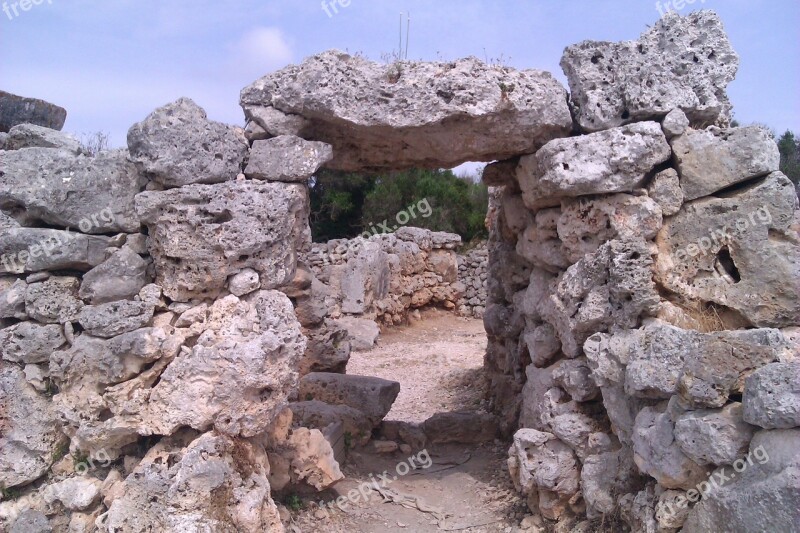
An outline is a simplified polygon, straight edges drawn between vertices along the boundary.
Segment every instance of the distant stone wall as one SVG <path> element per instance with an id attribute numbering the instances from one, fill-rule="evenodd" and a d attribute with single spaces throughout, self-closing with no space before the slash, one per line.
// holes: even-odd
<path id="1" fill-rule="evenodd" d="M 312 245 L 309 252 L 301 255 L 300 260 L 310 268 L 319 284 L 316 289 L 317 298 L 323 298 L 329 318 L 337 319 L 346 316 L 355 316 L 387 324 L 398 324 L 406 321 L 410 311 L 428 306 L 437 306 L 454 310 L 466 289 L 458 279 L 459 266 L 456 250 L 462 242 L 458 235 L 405 226 L 392 234 L 379 234 L 368 238 L 340 239 Z"/>
<path id="2" fill-rule="evenodd" d="M 485 310 L 487 293 L 488 265 L 489 254 L 487 244 L 484 242 L 462 255 L 458 254 L 458 279 L 464 286 L 464 291 L 457 304 L 457 314 L 468 317 L 483 318 Z"/>

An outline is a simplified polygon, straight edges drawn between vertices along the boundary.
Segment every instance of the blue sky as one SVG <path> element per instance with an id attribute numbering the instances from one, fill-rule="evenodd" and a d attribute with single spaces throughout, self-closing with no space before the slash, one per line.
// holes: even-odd
<path id="1" fill-rule="evenodd" d="M 11 5 L 20 0 L 4 0 L 10 15 L 0 11 L 0 89 L 55 102 L 69 110 L 65 130 L 79 134 L 100 131 L 109 132 L 114 146 L 124 146 L 127 129 L 155 108 L 182 96 L 189 96 L 205 108 L 212 119 L 237 124 L 244 122 L 238 99 L 239 90 L 264 74 L 329 48 L 363 53 L 375 60 L 398 47 L 399 13 L 411 13 L 409 59 L 452 59 L 473 54 L 481 58 L 502 58 L 511 67 L 547 69 L 566 82 L 558 64 L 565 46 L 587 39 L 616 41 L 634 39 L 660 16 L 654 0 L 514 0 L 492 1 L 454 0 L 352 0 L 330 17 L 316 0 L 43 0 L 15 16 Z M 742 60 L 737 78 L 728 89 L 741 123 L 763 122 L 779 132 L 790 129 L 800 133 L 800 2 L 796 0 L 696 0 L 679 11 L 683 14 L 702 7 L 718 11 Z"/>

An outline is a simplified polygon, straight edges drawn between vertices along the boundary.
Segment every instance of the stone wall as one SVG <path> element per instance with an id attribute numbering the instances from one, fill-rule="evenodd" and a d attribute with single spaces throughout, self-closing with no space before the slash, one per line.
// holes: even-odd
<path id="1" fill-rule="evenodd" d="M 508 465 L 517 488 L 527 496 L 530 508 L 567 529 L 586 531 L 603 522 L 614 530 L 627 526 L 636 531 L 794 530 L 797 526 L 798 456 L 788 451 L 800 445 L 798 338 L 800 319 L 800 252 L 798 200 L 791 182 L 778 171 L 779 157 L 775 142 L 759 127 L 729 128 L 730 105 L 724 91 L 739 63 L 715 14 L 703 12 L 685 17 L 667 16 L 633 43 L 584 42 L 566 49 L 561 63 L 570 81 L 572 110 L 579 128 L 572 137 L 551 141 L 535 152 L 489 166 L 483 178 L 501 188 L 502 206 L 492 214 L 489 293 L 485 322 L 489 338 L 487 370 L 493 383 L 494 406 L 514 439 Z"/>
<path id="2" fill-rule="evenodd" d="M 439 169 L 474 160 L 493 161 L 482 177 L 492 190 L 485 327 L 489 338 L 485 368 L 500 426 L 513 437 L 508 470 L 531 509 L 558 523 L 557 530 L 705 531 L 792 531 L 797 525 L 800 376 L 800 216 L 794 187 L 779 171 L 775 143 L 759 127 L 731 128 L 727 88 L 739 64 L 717 16 L 706 11 L 682 17 L 670 13 L 633 43 L 584 42 L 567 49 L 562 60 L 570 94 L 547 72 L 486 65 L 473 58 L 447 63 L 403 62 L 401 70 L 331 50 L 263 78 L 241 91 L 246 130 L 210 121 L 191 100 L 181 99 L 155 111 L 130 129 L 127 148 L 87 158 L 71 139 L 42 126 L 63 124 L 63 113 L 38 104 L 35 125 L 19 127 L 18 112 L 5 113 L 0 158 L 0 286 L 1 528 L 13 531 L 189 531 L 282 531 L 272 494 L 302 486 L 320 491 L 342 478 L 335 455 L 345 428 L 367 441 L 398 393 L 397 383 L 342 375 L 350 351 L 343 328 L 328 317 L 331 310 L 396 322 L 413 305 L 439 301 L 458 306 L 457 291 L 438 294 L 439 277 L 457 286 L 456 241 L 409 228 L 341 250 L 310 247 L 306 182 L 321 166 L 358 172 L 425 166 Z M 325 254 L 337 264 L 312 266 Z M 343 297 L 328 299 L 337 283 Z M 392 292 L 393 280 L 410 288 Z M 296 260 L 308 253 L 310 268 Z"/>
<path id="3" fill-rule="evenodd" d="M 457 315 L 482 319 L 485 311 L 487 294 L 488 264 L 489 254 L 487 244 L 483 242 L 464 254 L 458 254 L 458 279 L 464 286 L 464 291 L 457 303 Z"/>

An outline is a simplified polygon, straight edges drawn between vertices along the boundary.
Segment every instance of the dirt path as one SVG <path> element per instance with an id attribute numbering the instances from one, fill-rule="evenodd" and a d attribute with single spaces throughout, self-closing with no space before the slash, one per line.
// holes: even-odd
<path id="1" fill-rule="evenodd" d="M 401 391 L 386 419 L 414 422 L 422 422 L 437 412 L 484 409 L 486 386 L 482 372 L 483 359 L 486 347 L 486 335 L 481 320 L 459 318 L 450 313 L 432 309 L 423 313 L 422 319 L 408 326 L 384 330 L 375 348 L 367 352 L 352 353 L 347 370 L 349 374 L 374 376 L 401 382 Z"/>
<path id="2" fill-rule="evenodd" d="M 343 470 L 347 478 L 331 489 L 304 502 L 302 510 L 293 512 L 287 530 L 295 533 L 326 532 L 366 533 L 459 531 L 476 533 L 523 531 L 517 526 L 529 514 L 524 502 L 515 491 L 507 472 L 507 442 L 495 441 L 481 445 L 452 445 L 430 446 L 422 453 L 382 455 L 372 453 L 367 449 L 350 452 Z M 485 407 L 484 394 L 486 389 L 481 372 L 486 339 L 481 320 L 465 320 L 440 311 L 427 311 L 420 320 L 410 326 L 383 331 L 377 347 L 367 352 L 353 353 L 347 373 L 383 377 L 401 382 L 401 393 L 386 419 L 421 422 L 437 412 L 463 410 L 481 410 Z M 341 510 L 333 503 L 341 496 L 347 499 Z M 412 463 L 419 466 L 405 474 L 406 466 Z M 377 480 L 380 491 L 368 487 Z"/>

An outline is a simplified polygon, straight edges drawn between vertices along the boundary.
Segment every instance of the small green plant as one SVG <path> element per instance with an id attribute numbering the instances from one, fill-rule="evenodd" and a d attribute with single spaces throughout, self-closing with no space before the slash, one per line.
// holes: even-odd
<path id="1" fill-rule="evenodd" d="M 305 401 L 312 401 L 314 399 L 312 394 L 311 393 L 307 393 L 305 396 Z"/>
<path id="2" fill-rule="evenodd" d="M 17 488 L 13 487 L 9 488 L 5 488 L 4 486 L 0 486 L 0 494 L 2 494 L 2 498 L 4 501 L 9 500 L 16 500 L 21 494 Z"/>
<path id="3" fill-rule="evenodd" d="M 287 496 L 284 502 L 286 506 L 290 511 L 297 512 L 301 510 L 304 505 L 302 499 L 298 495 L 293 493 Z"/>
<path id="4" fill-rule="evenodd" d="M 353 438 L 351 433 L 349 432 L 345 432 L 344 437 L 344 445 L 346 450 L 348 450 L 352 449 L 353 442 Z"/>
<path id="5" fill-rule="evenodd" d="M 56 463 L 66 456 L 69 450 L 69 441 L 64 440 L 52 453 L 52 463 Z"/>
<path id="6" fill-rule="evenodd" d="M 89 457 L 84 451 L 78 450 L 74 452 L 73 451 L 72 456 L 73 460 L 76 465 L 79 464 L 86 463 L 89 461 Z"/>
<path id="7" fill-rule="evenodd" d="M 503 99 L 507 99 L 508 95 L 514 92 L 515 88 L 515 84 L 507 84 L 503 82 L 500 82 L 499 85 L 501 92 L 501 96 Z"/>

